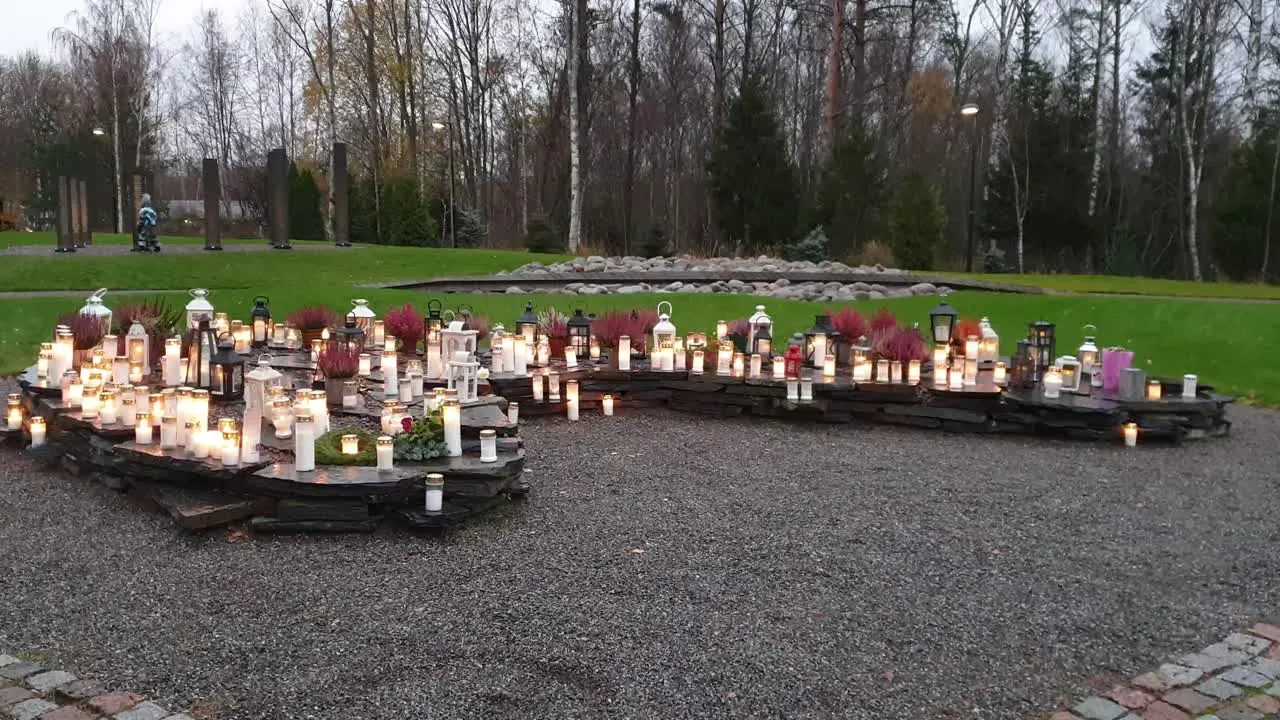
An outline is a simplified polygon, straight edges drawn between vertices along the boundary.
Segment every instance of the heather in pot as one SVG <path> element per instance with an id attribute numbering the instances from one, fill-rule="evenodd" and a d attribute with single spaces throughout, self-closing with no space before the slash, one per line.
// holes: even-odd
<path id="1" fill-rule="evenodd" d="M 326 399 L 330 406 L 342 406 L 344 380 L 357 376 L 359 368 L 359 359 L 362 349 L 349 347 L 344 343 L 331 341 L 319 352 L 318 368 L 325 378 Z"/>

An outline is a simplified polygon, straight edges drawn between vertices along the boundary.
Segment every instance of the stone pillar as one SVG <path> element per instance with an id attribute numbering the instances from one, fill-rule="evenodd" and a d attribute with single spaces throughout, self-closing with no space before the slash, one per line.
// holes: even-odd
<path id="1" fill-rule="evenodd" d="M 288 161 L 283 148 L 276 148 L 268 152 L 268 195 L 270 206 L 269 235 L 273 249 L 292 249 L 289 242 L 288 203 Z"/>
<path id="2" fill-rule="evenodd" d="M 349 199 L 349 181 L 347 161 L 347 149 L 345 143 L 334 142 L 332 149 L 332 172 L 333 176 L 330 180 L 334 201 L 332 205 L 334 241 L 337 246 L 350 246 Z"/>
<path id="3" fill-rule="evenodd" d="M 217 158 L 204 158 L 202 166 L 202 176 L 204 207 L 205 235 L 205 250 L 219 251 L 223 249 L 220 231 L 220 176 Z"/>
<path id="4" fill-rule="evenodd" d="M 81 178 L 79 181 L 78 203 L 79 223 L 81 231 L 81 239 L 80 246 L 85 247 L 92 245 L 92 231 L 90 225 L 87 198 L 87 180 Z"/>
<path id="5" fill-rule="evenodd" d="M 57 253 L 75 252 L 75 240 L 72 229 L 71 210 L 71 180 L 65 176 L 59 176 L 57 180 L 57 196 L 55 214 L 55 221 L 57 232 Z"/>

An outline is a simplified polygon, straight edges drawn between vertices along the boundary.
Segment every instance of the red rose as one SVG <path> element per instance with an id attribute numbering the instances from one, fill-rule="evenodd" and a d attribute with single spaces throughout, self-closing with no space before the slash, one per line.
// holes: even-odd
<path id="1" fill-rule="evenodd" d="M 405 432 L 411 432 L 413 423 L 412 419 L 409 417 L 403 417 L 402 420 L 402 427 Z"/>

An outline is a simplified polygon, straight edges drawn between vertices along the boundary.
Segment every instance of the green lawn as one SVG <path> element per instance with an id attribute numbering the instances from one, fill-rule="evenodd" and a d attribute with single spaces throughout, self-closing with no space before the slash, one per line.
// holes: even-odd
<path id="1" fill-rule="evenodd" d="M 421 311 L 431 294 L 410 290 L 373 290 L 352 287 L 356 283 L 495 272 L 528 262 L 533 256 L 518 252 L 377 247 L 364 247 L 351 251 L 237 254 L 229 253 L 181 256 L 69 257 L 5 257 L 0 260 L 0 290 L 39 289 L 89 289 L 103 286 L 136 289 L 211 288 L 213 305 L 245 320 L 255 295 L 267 295 L 277 318 L 308 304 L 327 304 L 344 312 L 353 297 L 366 297 L 381 315 L 388 307 L 412 301 Z M 1006 355 L 1031 320 L 1055 321 L 1059 330 L 1058 354 L 1072 354 L 1081 341 L 1081 327 L 1089 322 L 1097 326 L 1100 346 L 1121 345 L 1137 352 L 1137 361 L 1150 372 L 1174 378 L 1191 371 L 1220 390 L 1260 404 L 1280 407 L 1280 367 L 1267 359 L 1280 356 L 1280 332 L 1275 331 L 1278 308 L 1265 304 L 1092 296 L 1047 296 L 960 292 L 950 300 L 965 316 L 988 316 L 999 332 Z M 594 312 L 615 308 L 652 307 L 665 298 L 674 304 L 673 320 L 681 331 L 712 330 L 716 320 L 748 316 L 757 302 L 765 302 L 780 334 L 804 330 L 824 307 L 817 304 L 726 295 L 642 295 L 571 297 L 567 296 L 482 294 L 478 295 L 435 295 L 449 308 L 465 302 L 495 321 L 511 325 L 528 300 L 568 312 L 578 307 Z M 0 374 L 14 373 L 32 364 L 38 343 L 49 337 L 56 316 L 80 308 L 78 297 L 0 301 Z M 892 309 L 902 321 L 924 324 L 937 298 L 915 297 L 855 304 L 866 315 L 883 306 Z M 1123 279 L 1087 278 L 1116 291 Z M 182 295 L 160 296 L 176 306 L 186 302 Z M 108 306 L 125 301 L 107 294 Z M 536 256 L 545 263 L 555 256 Z"/>

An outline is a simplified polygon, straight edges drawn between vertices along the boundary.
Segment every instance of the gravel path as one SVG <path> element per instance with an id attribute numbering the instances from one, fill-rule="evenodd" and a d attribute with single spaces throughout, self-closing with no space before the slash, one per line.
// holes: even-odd
<path id="1" fill-rule="evenodd" d="M 126 498 L 84 481 L 38 471 L 16 453 L 0 450 L 0 558 L 0 648 L 33 652 L 82 676 L 94 673 L 177 708 L 197 701 L 229 718 L 588 717 L 684 717 L 1017 718 L 1087 694 L 1086 684 L 1145 671 L 1166 657 L 1211 643 L 1254 617 L 1274 620 L 1280 605 L 1280 494 L 1277 490 L 1280 414 L 1235 407 L 1235 436 L 1176 449 L 1137 449 L 1015 438 L 978 438 L 874 427 L 808 427 L 769 422 L 713 422 L 669 412 L 571 423 L 547 419 L 525 428 L 534 491 L 528 500 L 440 541 L 399 535 L 259 538 L 241 543 L 225 535 L 181 536 L 168 519 L 141 512 Z"/>

